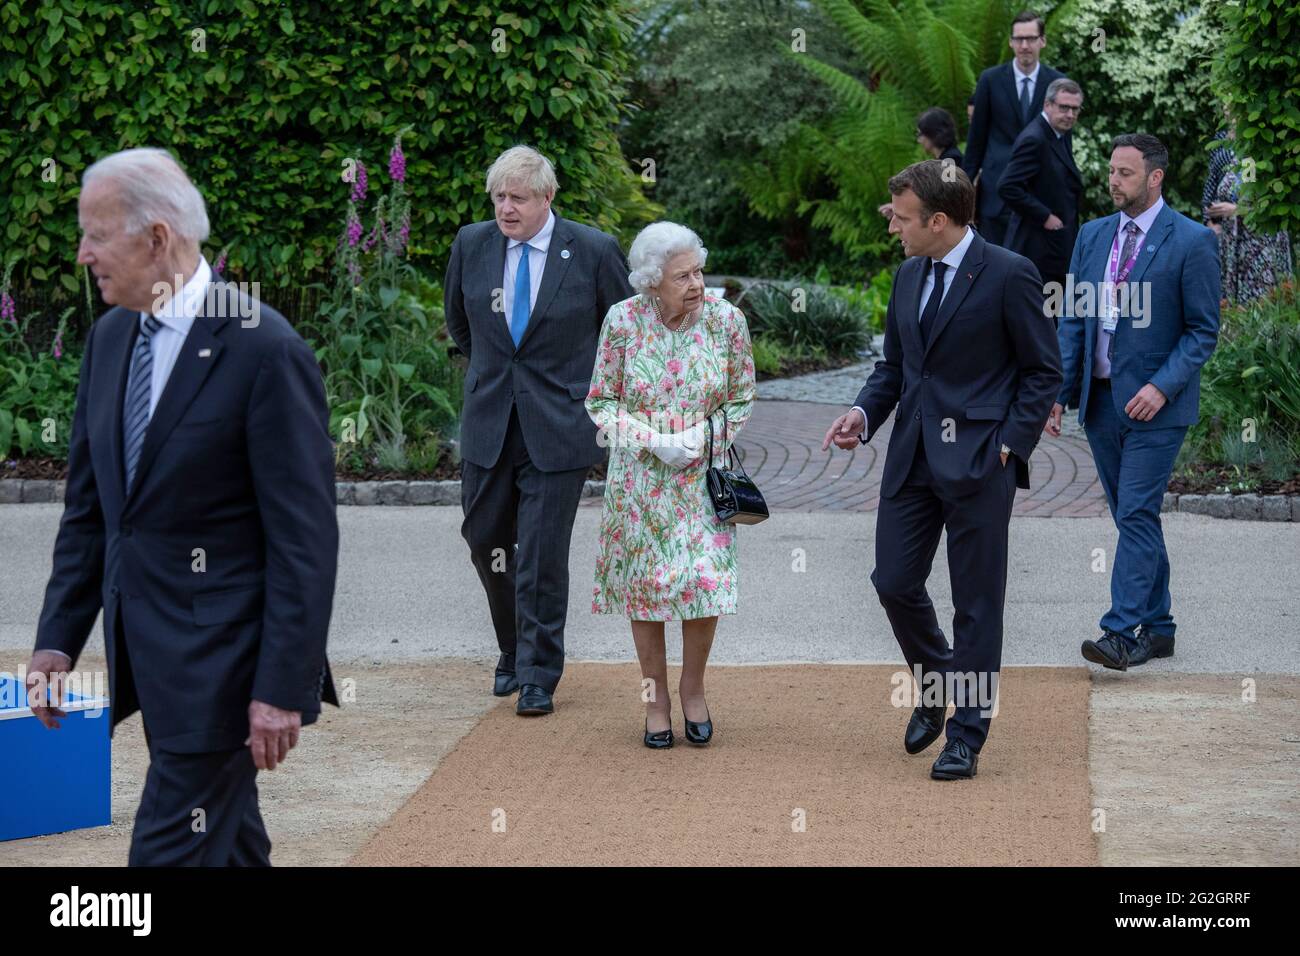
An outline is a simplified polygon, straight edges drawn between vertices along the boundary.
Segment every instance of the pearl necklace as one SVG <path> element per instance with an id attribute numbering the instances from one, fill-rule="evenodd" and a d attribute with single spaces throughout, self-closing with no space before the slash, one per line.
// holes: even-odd
<path id="1" fill-rule="evenodd" d="M 702 313 L 703 303 L 700 306 L 690 317 L 690 322 L 686 321 L 686 317 L 678 321 L 677 326 L 670 325 L 665 319 L 660 308 L 659 300 L 657 296 L 650 296 L 652 308 L 657 319 L 662 326 L 670 331 L 676 332 L 686 330 L 692 326 Z"/>

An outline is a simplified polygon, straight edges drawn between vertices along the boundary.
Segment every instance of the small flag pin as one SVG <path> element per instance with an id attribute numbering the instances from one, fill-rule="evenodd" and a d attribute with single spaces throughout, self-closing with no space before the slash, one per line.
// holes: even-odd
<path id="1" fill-rule="evenodd" d="M 211 348 L 201 348 L 198 353 L 198 357 L 202 358 L 206 358 L 211 356 Z"/>
<path id="2" fill-rule="evenodd" d="M 567 249 L 561 251 L 561 258 L 566 259 L 570 258 L 570 251 Z"/>

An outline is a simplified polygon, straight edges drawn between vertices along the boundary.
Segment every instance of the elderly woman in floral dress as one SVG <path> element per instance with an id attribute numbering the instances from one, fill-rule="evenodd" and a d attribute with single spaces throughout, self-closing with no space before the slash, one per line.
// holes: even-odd
<path id="1" fill-rule="evenodd" d="M 705 486 L 709 421 L 714 429 L 714 459 L 717 463 L 750 415 L 756 389 L 751 344 L 744 315 L 727 301 L 705 294 L 703 272 L 707 251 L 694 231 L 674 223 L 658 222 L 646 227 L 633 242 L 629 255 L 630 281 L 638 294 L 611 307 L 605 318 L 586 407 L 611 450 L 596 566 L 593 612 L 628 616 L 646 688 L 645 746 L 660 748 L 672 746 L 671 699 L 668 693 L 664 621 L 682 620 L 683 662 L 679 691 L 688 742 L 705 745 L 714 731 L 704 692 L 704 673 L 719 615 L 737 611 L 736 527 L 717 520 Z"/>

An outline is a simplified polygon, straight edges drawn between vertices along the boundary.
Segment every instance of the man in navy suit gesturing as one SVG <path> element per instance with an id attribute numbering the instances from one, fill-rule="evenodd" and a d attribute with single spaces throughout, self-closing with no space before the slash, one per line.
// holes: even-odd
<path id="1" fill-rule="evenodd" d="M 202 196 L 178 165 L 163 149 L 132 149 L 103 158 L 85 171 L 79 203 L 82 238 L 77 261 L 89 267 L 110 310 L 88 332 L 70 437 L 66 499 L 28 677 L 29 693 L 73 665 L 102 607 L 113 725 L 140 710 L 151 760 L 129 850 L 131 865 L 269 865 L 270 844 L 258 809 L 256 772 L 277 767 L 320 712 L 322 699 L 337 704 L 325 654 L 338 551 L 332 447 L 322 375 L 311 350 L 282 316 L 214 274 L 199 250 L 210 229 Z M 57 698 L 34 703 L 33 713 L 49 728 L 63 715 Z"/>
<path id="2" fill-rule="evenodd" d="M 862 389 L 853 408 L 830 426 L 822 445 L 850 449 L 868 440 L 897 408 L 882 479 L 872 580 L 908 663 L 924 687 L 942 677 L 942 700 L 926 699 L 914 709 L 903 740 L 908 753 L 921 753 L 943 733 L 947 701 L 956 703 L 955 715 L 947 721 L 947 744 L 931 769 L 933 779 L 973 778 L 995 704 L 1001 650 L 1008 553 L 1008 528 L 1016 487 L 1029 487 L 1029 459 L 1042 430 L 1037 416 L 1047 414 L 1062 382 L 1054 322 L 1044 313 L 1041 278 L 1030 260 L 988 243 L 971 229 L 976 193 L 966 173 L 933 159 L 909 166 L 889 181 L 894 212 L 889 231 L 899 235 L 908 258 L 897 271 L 886 318 L 884 356 Z M 925 586 L 941 534 L 945 529 L 955 615 L 950 649 Z"/>

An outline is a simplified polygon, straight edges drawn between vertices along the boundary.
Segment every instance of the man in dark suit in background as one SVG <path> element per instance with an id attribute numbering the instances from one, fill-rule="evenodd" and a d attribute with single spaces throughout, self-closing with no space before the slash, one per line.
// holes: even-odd
<path id="1" fill-rule="evenodd" d="M 1081 175 L 1073 159 L 1071 131 L 1082 107 L 1083 93 L 1077 83 L 1067 78 L 1059 78 L 1048 86 L 1043 112 L 1021 132 L 1014 143 L 1010 160 L 1002 175 L 998 192 L 1011 211 L 1004 247 L 1030 259 L 1038 269 L 1045 283 L 1063 287 L 1078 228 L 1078 206 L 1082 188 Z"/>
<path id="2" fill-rule="evenodd" d="M 110 310 L 96 321 L 87 336 L 69 444 L 67 492 L 29 674 L 29 688 L 69 668 L 79 655 L 102 606 L 113 725 L 140 709 L 151 760 L 131 842 L 131 865 L 269 865 L 270 844 L 258 809 L 256 771 L 275 768 L 297 742 L 301 726 L 317 720 L 322 700 L 337 703 L 325 656 L 338 553 L 332 447 L 322 377 L 312 351 L 282 316 L 214 275 L 199 250 L 210 229 L 203 199 L 177 163 L 162 149 L 133 149 L 106 157 L 85 171 L 78 207 L 83 236 L 76 261 L 89 267 Z M 32 709 L 48 728 L 65 714 L 53 699 Z"/>
<path id="3" fill-rule="evenodd" d="M 610 306 L 632 295 L 626 262 L 615 239 L 597 230 L 559 217 L 550 208 L 557 186 L 552 164 L 533 149 L 520 146 L 505 151 L 488 170 L 487 189 L 494 203 L 495 219 L 462 227 L 454 241 L 445 281 L 446 324 L 450 335 L 468 359 L 461 429 L 463 532 L 486 594 L 500 652 L 493 693 L 504 697 L 518 690 L 517 713 L 524 715 L 550 714 L 563 667 L 568 595 L 568 554 L 573 524 L 588 468 L 607 455 L 585 410 L 601 325 Z"/>
<path id="4" fill-rule="evenodd" d="M 987 242 L 971 229 L 976 190 L 963 172 L 952 179 L 939 159 L 910 165 L 889 182 L 894 209 L 889 232 L 899 234 L 907 259 L 897 272 L 887 312 L 883 360 L 877 363 L 852 409 L 833 423 L 822 443 L 848 449 L 868 440 L 897 407 L 882 479 L 872 579 L 908 663 L 923 679 L 943 675 L 944 700 L 915 707 L 904 737 L 906 752 L 919 754 L 941 734 L 948 700 L 957 706 L 947 723 L 947 744 L 930 771 L 934 779 L 973 778 L 991 718 L 1000 663 L 1008 553 L 1008 528 L 1016 487 L 1029 488 L 1029 458 L 1040 436 L 1039 415 L 1046 415 L 1061 385 L 1061 371 L 1055 329 L 1044 313 L 1040 276 L 1030 261 Z M 942 632 L 925 586 L 941 534 L 946 529 L 954 614 L 952 648 Z"/>
<path id="5" fill-rule="evenodd" d="M 972 181 L 978 176 L 977 230 L 988 242 L 1003 245 L 1010 212 L 998 194 L 998 187 L 1016 137 L 1041 112 L 1047 86 L 1063 74 L 1039 62 L 1039 56 L 1046 42 L 1044 21 L 1034 13 L 1024 12 L 1016 17 L 1011 26 L 1010 46 L 1015 55 L 1012 61 L 983 70 L 977 82 L 963 167 Z"/>

